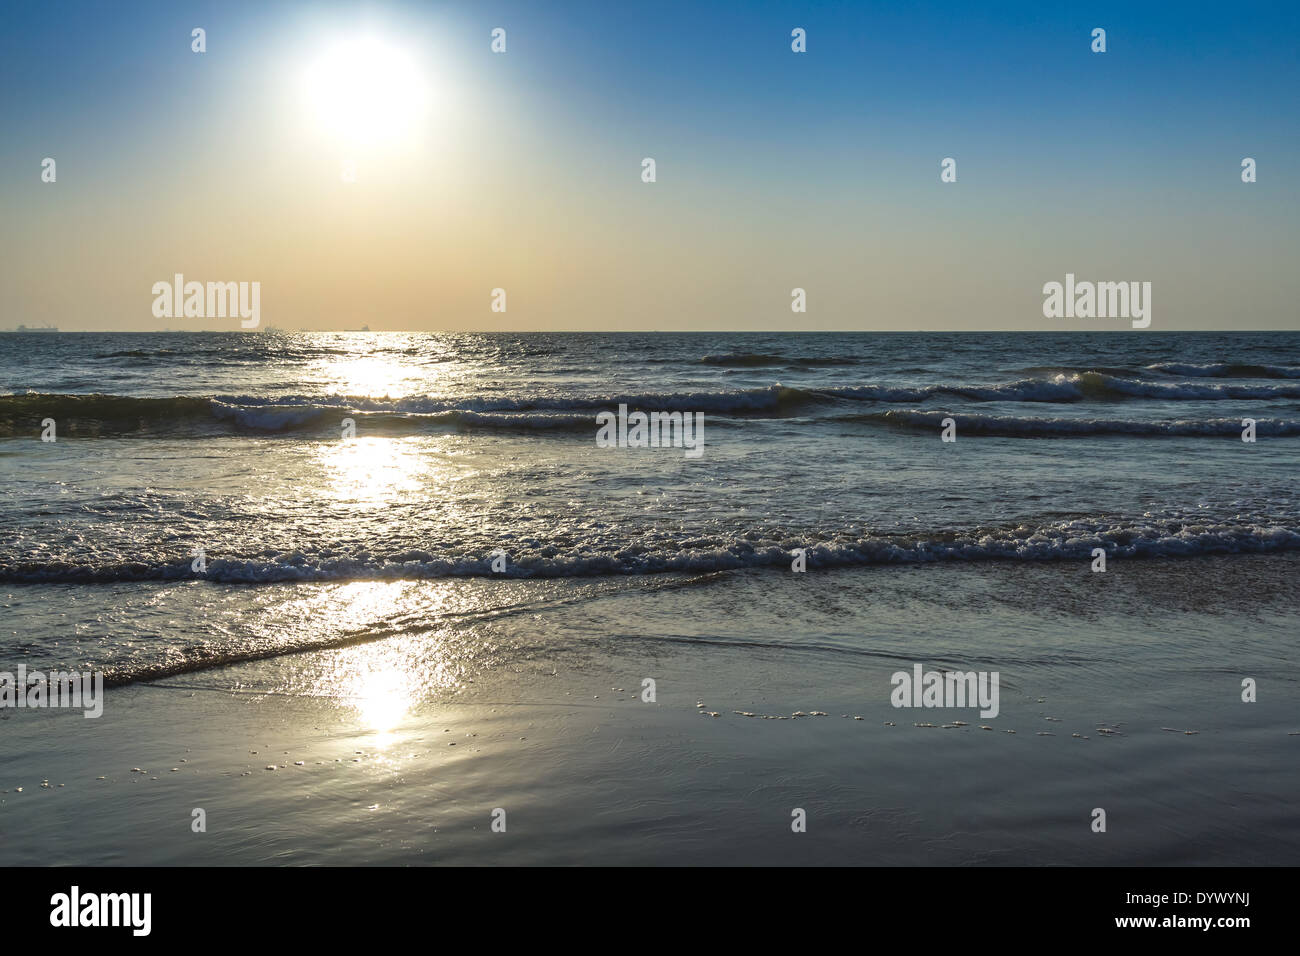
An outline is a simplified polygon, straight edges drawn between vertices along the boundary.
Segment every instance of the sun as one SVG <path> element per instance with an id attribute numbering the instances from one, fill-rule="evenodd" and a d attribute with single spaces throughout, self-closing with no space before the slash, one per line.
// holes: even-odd
<path id="1" fill-rule="evenodd" d="M 400 47 L 373 36 L 338 40 L 310 61 L 303 72 L 302 86 L 307 105 L 323 131 L 346 144 L 363 146 L 387 143 L 407 137 L 420 127 L 429 106 L 429 92 L 426 81 L 413 57 Z"/>

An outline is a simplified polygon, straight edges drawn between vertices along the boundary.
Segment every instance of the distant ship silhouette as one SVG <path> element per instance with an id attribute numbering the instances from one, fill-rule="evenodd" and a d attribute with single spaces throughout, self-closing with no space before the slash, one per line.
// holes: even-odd
<path id="1" fill-rule="evenodd" d="M 21 324 L 11 330 L 6 330 L 12 333 L 55 333 L 59 331 L 56 327 L 49 325 L 38 327 L 30 327 Z"/>

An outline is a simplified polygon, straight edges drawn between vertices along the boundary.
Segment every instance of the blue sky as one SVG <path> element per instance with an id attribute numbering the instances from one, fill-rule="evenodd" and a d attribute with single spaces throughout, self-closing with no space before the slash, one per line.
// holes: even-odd
<path id="1" fill-rule="evenodd" d="M 154 328 L 141 288 L 178 270 L 199 278 L 262 280 L 265 300 L 286 327 L 350 327 L 363 315 L 373 328 L 1056 328 L 1040 311 L 1042 284 L 1064 276 L 1153 281 L 1157 328 L 1297 327 L 1299 16 L 1296 4 L 1003 4 L 561 3 L 49 3 L 6 10 L 0 200 L 6 210 L 4 324 L 31 318 L 71 327 Z M 360 187 L 341 192 L 331 174 L 341 157 L 302 132 L 293 76 L 316 47 L 367 29 L 412 55 L 439 95 L 433 114 L 400 149 L 365 148 Z M 504 317 L 485 309 L 492 287 L 509 288 L 513 305 Z M 789 289 L 808 289 L 809 314 L 790 315 Z M 1238 166 L 1246 155 L 1258 161 L 1259 182 L 1242 184 Z M 957 159 L 958 182 L 939 183 L 939 160 Z M 507 29 L 507 54 L 488 51 L 492 27 Z M 58 159 L 57 184 L 39 181 L 44 156 Z M 191 27 L 207 29 L 207 53 L 190 52 Z M 806 29 L 808 53 L 790 52 L 791 28 Z M 659 181 L 640 182 L 640 160 L 655 157 Z M 1090 51 L 1092 28 L 1107 30 L 1107 53 Z"/>

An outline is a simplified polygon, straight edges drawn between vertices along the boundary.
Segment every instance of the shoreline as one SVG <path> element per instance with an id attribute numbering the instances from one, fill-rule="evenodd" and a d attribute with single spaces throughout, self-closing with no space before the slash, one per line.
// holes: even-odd
<path id="1" fill-rule="evenodd" d="M 1124 628 L 1126 606 L 1176 579 L 1165 575 L 1108 573 L 1109 597 L 1066 620 L 1051 616 L 1074 603 L 1063 569 L 1029 568 L 1000 595 L 988 590 L 1001 571 L 963 567 L 874 575 L 834 571 L 812 577 L 740 574 L 693 590 L 691 607 L 739 615 L 729 633 L 686 633 L 661 592 L 621 591 L 520 622 L 488 624 L 503 650 L 467 664 L 455 679 L 415 694 L 404 712 L 383 712 L 384 702 L 324 692 L 318 677 L 382 665 L 382 674 L 400 673 L 439 646 L 430 635 L 392 637 L 363 647 L 311 651 L 111 689 L 99 721 L 55 710 L 4 715 L 8 758 L 0 784 L 1 862 L 10 865 L 656 864 L 661 865 L 1293 865 L 1300 860 L 1300 827 L 1290 809 L 1300 726 L 1286 706 L 1285 674 L 1265 669 L 1295 647 L 1294 617 L 1265 607 L 1244 615 L 1232 597 L 1243 580 L 1261 584 L 1262 562 L 1175 558 L 1171 574 L 1201 581 L 1197 603 L 1158 630 L 1159 608 Z M 891 707 L 889 676 L 914 662 L 940 666 L 996 666 L 1003 674 L 1001 713 L 986 721 L 972 711 L 946 730 L 932 711 Z M 835 602 L 865 605 L 862 633 L 781 635 L 786 605 L 816 605 L 807 626 L 841 618 Z M 951 604 L 947 621 L 963 638 L 895 632 L 896 621 L 934 619 L 935 604 Z M 1260 701 L 1246 706 L 1235 697 L 1238 671 L 1260 677 Z M 1238 663 L 1222 668 L 1213 641 L 1231 628 Z M 1107 833 L 1092 833 L 1089 814 L 1100 805 L 1110 816 Z M 194 807 L 207 813 L 207 833 L 190 831 Z M 656 681 L 656 703 L 639 698 L 645 676 Z M 795 807 L 807 814 L 807 833 L 790 831 Z M 657 640 L 621 635 L 610 623 L 620 621 Z M 506 810 L 506 832 L 491 830 L 496 808 Z M 1010 636 L 998 647 L 990 614 Z"/>

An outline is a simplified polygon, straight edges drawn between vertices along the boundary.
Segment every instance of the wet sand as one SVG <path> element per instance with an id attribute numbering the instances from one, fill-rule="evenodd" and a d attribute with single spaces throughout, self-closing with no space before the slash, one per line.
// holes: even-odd
<path id="1" fill-rule="evenodd" d="M 3 724 L 5 758 L 0 775 L 0 863 L 12 864 L 774 864 L 1293 865 L 1300 860 L 1300 827 L 1292 811 L 1300 733 L 1295 681 L 1286 669 L 1298 642 L 1285 583 L 1294 562 L 1264 558 L 1135 564 L 1101 582 L 1059 565 L 1007 568 L 908 568 L 804 575 L 738 574 L 669 591 L 615 590 L 600 601 L 485 625 L 499 646 L 488 662 L 390 713 L 368 701 L 298 693 L 306 674 L 337 673 L 386 647 L 419 657 L 429 651 L 419 637 L 275 658 L 109 690 L 104 717 L 91 721 L 69 712 L 9 712 Z M 987 720 L 974 711 L 896 709 L 889 704 L 890 674 L 915 663 L 1001 671 L 1000 714 Z M 901 631 L 900 622 L 939 618 L 950 627 L 926 636 Z M 1259 702 L 1240 701 L 1242 675 L 1259 680 Z M 1105 586 L 1109 597 L 1074 607 L 1075 592 Z M 191 832 L 192 809 L 206 810 L 207 832 Z M 1106 809 L 1107 832 L 1092 832 L 1092 811 Z M 657 702 L 639 697 L 646 676 L 656 682 Z M 807 832 L 790 829 L 794 809 L 806 811 Z M 505 833 L 492 830 L 495 809 L 505 810 Z M 848 616 L 857 627 L 825 627 Z"/>

